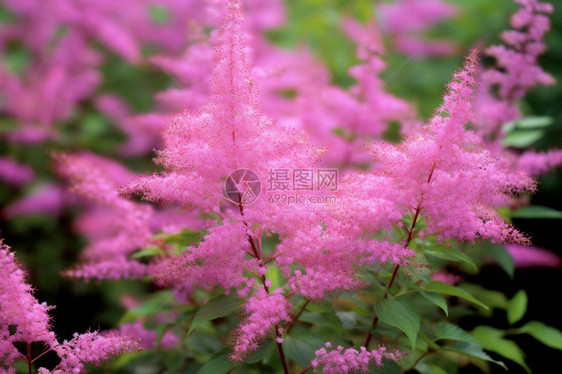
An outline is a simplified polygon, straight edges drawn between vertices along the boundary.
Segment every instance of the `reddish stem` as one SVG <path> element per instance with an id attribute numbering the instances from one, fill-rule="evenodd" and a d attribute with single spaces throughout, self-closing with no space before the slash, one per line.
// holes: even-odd
<path id="1" fill-rule="evenodd" d="M 31 374 L 32 374 L 32 367 L 31 350 L 31 343 L 28 342 L 27 345 L 27 355 L 26 360 L 28 364 L 28 373 Z"/>
<path id="2" fill-rule="evenodd" d="M 239 203 L 238 205 L 240 213 L 243 219 L 243 223 L 248 231 L 247 232 L 247 237 L 253 252 L 254 256 L 258 259 L 260 268 L 265 267 L 262 255 L 261 244 L 259 249 L 250 233 L 248 225 L 245 220 L 243 206 L 241 202 L 241 194 L 239 191 L 238 195 L 239 199 Z M 289 374 L 289 371 L 286 360 L 282 344 L 278 340 L 281 336 L 278 325 L 275 325 L 275 332 L 277 345 L 283 368 L 285 374 Z M 265 290 L 268 294 L 270 293 L 269 288 L 266 284 L 266 280 L 265 275 L 261 275 L 261 279 Z"/>
<path id="3" fill-rule="evenodd" d="M 295 316 L 289 325 L 286 330 L 287 335 L 298 320 L 306 308 L 310 301 L 308 298 L 306 301 Z"/>
<path id="4" fill-rule="evenodd" d="M 414 236 L 414 230 L 421 208 L 422 201 L 420 201 L 415 211 L 412 223 L 409 229 L 406 228 L 408 235 L 405 243 L 404 248 L 408 247 L 411 241 Z M 375 327 L 380 319 L 375 315 L 370 329 L 369 329 L 364 346 L 367 350 L 373 335 L 372 331 Z M 397 275 L 400 266 L 398 263 L 394 269 L 394 270 L 390 280 L 385 290 L 384 299 L 386 299 Z M 431 180 L 436 167 L 436 163 L 434 161 L 426 183 L 430 184 Z"/>
<path id="5" fill-rule="evenodd" d="M 300 374 L 301 374 L 305 373 L 311 369 L 312 369 L 312 366 L 310 366 L 308 367 L 301 372 Z"/>

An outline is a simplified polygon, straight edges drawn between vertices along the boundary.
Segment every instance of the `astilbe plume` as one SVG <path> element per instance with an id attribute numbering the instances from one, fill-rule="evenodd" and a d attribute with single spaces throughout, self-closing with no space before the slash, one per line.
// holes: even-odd
<path id="1" fill-rule="evenodd" d="M 19 216 L 27 216 L 37 214 L 42 214 L 55 217 L 59 216 L 64 208 L 74 202 L 75 198 L 70 194 L 65 191 L 62 185 L 55 183 L 41 183 L 34 186 L 32 190 L 25 196 L 11 203 L 2 210 L 7 218 L 13 218 Z"/>
<path id="2" fill-rule="evenodd" d="M 410 104 L 386 91 L 380 75 L 386 67 L 383 57 L 385 53 L 384 45 L 379 31 L 373 19 L 369 21 L 367 25 L 363 25 L 351 18 L 345 18 L 341 24 L 347 36 L 357 45 L 357 56 L 361 63 L 350 68 L 349 73 L 357 83 L 347 90 L 334 87 L 330 88 L 328 92 L 331 103 L 329 109 L 331 114 L 337 122 L 332 130 L 338 129 L 343 132 L 343 136 L 333 136 L 327 143 L 330 150 L 327 154 L 324 161 L 329 164 L 336 165 L 342 170 L 354 165 L 369 164 L 371 160 L 363 145 L 368 142 L 378 138 L 386 131 L 390 123 L 395 122 L 402 124 L 414 121 L 416 114 L 415 110 Z"/>
<path id="3" fill-rule="evenodd" d="M 91 242 L 82 254 L 84 263 L 72 270 L 67 271 L 66 275 L 79 278 L 115 279 L 123 277 L 141 277 L 147 273 L 147 266 L 128 258 L 131 253 L 148 245 L 152 236 L 150 226 L 153 210 L 150 206 L 133 202 L 121 197 L 116 189 L 117 185 L 122 184 L 133 178 L 133 174 L 129 172 L 118 164 L 89 153 L 80 154 L 59 154 L 55 156 L 57 163 L 57 173 L 68 180 L 73 192 L 93 203 L 98 209 L 102 209 L 103 221 L 110 223 L 101 233 L 92 232 L 90 236 Z M 99 228 L 99 224 L 85 227 L 88 229 Z"/>
<path id="4" fill-rule="evenodd" d="M 523 153 L 517 157 L 516 166 L 518 169 L 523 171 L 532 176 L 539 176 L 562 165 L 562 150 L 556 149 L 544 152 L 540 152 L 528 151 Z"/>
<path id="5" fill-rule="evenodd" d="M 331 293 L 357 289 L 365 284 L 357 275 L 362 266 L 387 263 L 404 264 L 408 262 L 407 258 L 413 256 L 414 252 L 400 245 L 386 240 L 380 241 L 372 238 L 372 233 L 391 228 L 392 224 L 399 221 L 403 215 L 396 203 L 400 196 L 393 187 L 393 181 L 389 178 L 361 173 L 357 173 L 348 176 L 338 182 L 338 191 L 334 191 L 335 202 L 314 207 L 309 204 L 304 206 L 310 211 L 316 207 L 314 218 L 316 222 L 286 238 L 279 244 L 276 263 L 289 281 L 289 285 L 292 291 L 310 299 L 319 301 Z"/>
<path id="6" fill-rule="evenodd" d="M 53 374 L 82 373 L 86 370 L 84 364 L 98 364 L 112 356 L 120 354 L 123 352 L 131 352 L 137 347 L 138 342 L 125 335 L 113 332 L 102 333 L 95 331 L 81 334 L 75 333 L 72 339 L 51 347 L 61 359 L 60 363 L 52 370 L 41 368 L 37 369 L 40 374 Z"/>
<path id="7" fill-rule="evenodd" d="M 276 289 L 269 293 L 260 288 L 257 292 L 253 294 L 243 306 L 244 312 L 247 316 L 242 322 L 235 332 L 237 337 L 232 356 L 233 360 L 242 361 L 249 352 L 256 350 L 261 342 L 263 342 L 272 328 L 278 329 L 278 325 L 283 322 L 291 322 L 291 316 L 290 314 L 291 306 L 290 302 L 282 295 L 283 291 L 281 288 Z M 284 339 L 277 337 L 277 342 L 282 343 Z"/>
<path id="8" fill-rule="evenodd" d="M 448 85 L 442 106 L 418 134 L 410 137 L 397 147 L 382 143 L 374 143 L 369 146 L 377 162 L 376 171 L 394 179 L 396 188 L 402 191 L 401 205 L 417 217 L 420 213 L 427 221 L 427 233 L 441 239 L 452 238 L 471 241 L 479 237 L 498 242 L 510 241 L 526 243 L 527 239 L 501 218 L 494 208 L 509 202 L 513 195 L 535 189 L 534 181 L 521 172 L 512 171 L 509 164 L 505 159 L 493 157 L 483 146 L 481 138 L 475 133 L 466 129 L 474 120 L 471 103 L 476 84 L 477 64 L 477 52 L 473 51 L 465 63 L 464 68 L 456 73 L 452 82 Z"/>
<path id="9" fill-rule="evenodd" d="M 84 363 L 98 363 L 124 351 L 131 351 L 137 347 L 137 341 L 126 336 L 113 332 L 100 333 L 96 332 L 89 332 L 82 334 L 75 334 L 72 340 L 59 343 L 50 328 L 49 306 L 45 303 L 40 304 L 34 296 L 31 286 L 25 282 L 25 274 L 16 261 L 14 253 L 0 239 L 0 270 L 3 275 L 0 279 L 0 368 L 7 373 L 15 373 L 14 361 L 21 358 L 28 359 L 19 352 L 14 343 L 19 342 L 27 343 L 29 353 L 30 344 L 34 342 L 42 342 L 50 350 L 54 350 L 61 359 L 58 366 L 51 371 L 44 368 L 39 368 L 39 373 L 77 373 L 84 372 Z"/>
<path id="10" fill-rule="evenodd" d="M 456 7 L 443 0 L 398 0 L 393 2 L 381 2 L 377 4 L 376 8 L 379 13 L 379 17 L 383 31 L 391 35 L 394 48 L 399 51 L 416 58 L 437 55 L 446 55 L 453 54 L 459 47 L 452 42 L 445 40 L 422 39 L 418 36 L 421 35 L 431 27 L 439 23 L 456 15 L 458 11 Z"/>
<path id="11" fill-rule="evenodd" d="M 214 214 L 217 218 L 199 244 L 189 246 L 179 255 L 161 259 L 153 273 L 159 281 L 177 289 L 199 287 L 210 289 L 221 286 L 227 294 L 233 287 L 241 298 L 250 297 L 243 308 L 253 312 L 243 318 L 234 346 L 236 359 L 243 357 L 262 340 L 267 326 L 275 328 L 277 344 L 282 344 L 282 330 L 272 325 L 287 321 L 287 302 L 278 290 L 271 293 L 265 276 L 267 265 L 262 253 L 261 240 L 262 235 L 277 234 L 282 242 L 272 256 L 289 279 L 291 291 L 319 301 L 331 292 L 353 289 L 364 285 L 357 275 L 362 263 L 405 262 L 405 257 L 414 253 L 400 245 L 374 240 L 368 236 L 401 219 L 401 213 L 394 207 L 396 196 L 390 187 L 391 179 L 366 175 L 346 179 L 337 204 L 276 204 L 267 201 L 275 192 L 262 188 L 262 196 L 250 204 L 226 200 L 223 194 L 224 178 L 237 169 L 245 168 L 254 171 L 265 182 L 271 169 L 312 169 L 324 151 L 312 147 L 303 133 L 281 127 L 260 113 L 257 85 L 252 76 L 249 65 L 249 52 L 239 2 L 232 0 L 227 5 L 223 23 L 218 32 L 210 97 L 206 105 L 195 112 L 185 111 L 172 117 L 165 139 L 165 149 L 159 152 L 158 160 L 167 169 L 164 173 L 138 178 L 121 190 L 126 193 L 140 193 L 150 201 L 175 203 L 185 207 L 198 207 L 205 213 Z M 262 302 L 271 306 L 272 310 L 258 307 Z M 363 196 L 367 201 L 357 204 L 357 196 Z M 297 195 L 306 197 L 308 192 L 296 191 Z M 296 266 L 306 271 L 298 273 L 293 271 Z M 327 196 L 331 191 L 317 191 Z"/>
<path id="12" fill-rule="evenodd" d="M 316 358 L 311 362 L 311 366 L 316 373 L 320 368 L 324 374 L 365 373 L 367 373 L 374 362 L 379 367 L 383 365 L 383 359 L 397 360 L 400 356 L 399 354 L 390 350 L 383 346 L 370 351 L 363 347 L 358 350 L 353 348 L 344 349 L 341 345 L 332 350 L 332 344 L 328 341 L 324 347 L 315 352 Z"/>
<path id="13" fill-rule="evenodd" d="M 477 119 L 476 123 L 478 130 L 490 144 L 490 149 L 497 153 L 501 151 L 500 142 L 504 136 L 502 125 L 521 118 L 518 102 L 530 89 L 538 85 L 551 85 L 555 83 L 554 77 L 543 71 L 538 62 L 538 57 L 546 51 L 546 46 L 542 40 L 544 35 L 550 28 L 550 20 L 545 14 L 552 13 L 553 9 L 552 5 L 548 3 L 541 3 L 536 0 L 515 0 L 522 6 L 511 18 L 512 30 L 504 31 L 501 35 L 505 45 L 495 45 L 488 48 L 485 53 L 495 60 L 495 66 L 486 69 L 482 72 L 479 80 L 480 86 L 475 107 L 477 114 Z"/>
<path id="14" fill-rule="evenodd" d="M 0 270 L 3 275 L 0 280 L 0 368 L 10 373 L 15 373 L 14 361 L 22 356 L 13 343 L 20 342 L 30 343 L 35 342 L 42 342 L 49 347 L 56 344 L 55 334 L 50 331 L 50 318 L 48 314 L 50 307 L 45 303 L 40 304 L 34 296 L 32 287 L 25 282 L 25 274 L 16 261 L 15 255 L 5 243 L 0 238 Z"/>

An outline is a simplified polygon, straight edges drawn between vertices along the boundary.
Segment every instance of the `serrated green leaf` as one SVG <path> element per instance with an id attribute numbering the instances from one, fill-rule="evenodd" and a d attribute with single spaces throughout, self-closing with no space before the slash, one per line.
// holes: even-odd
<path id="1" fill-rule="evenodd" d="M 538 140 L 543 137 L 545 131 L 541 130 L 522 130 L 520 131 L 515 131 L 510 133 L 505 136 L 501 143 L 504 147 L 527 148 Z"/>
<path id="2" fill-rule="evenodd" d="M 542 343 L 550 347 L 557 349 L 562 350 L 562 332 L 555 328 L 538 321 L 531 321 L 524 325 L 521 329 L 524 332 L 530 335 Z"/>
<path id="3" fill-rule="evenodd" d="M 522 366 L 526 371 L 530 373 L 530 370 L 524 360 L 524 352 L 519 348 L 515 342 L 503 338 L 504 332 L 489 326 L 478 326 L 472 331 L 472 335 L 477 339 L 484 349 L 494 352 L 515 362 Z"/>
<path id="4" fill-rule="evenodd" d="M 510 278 L 513 278 L 515 266 L 514 264 L 514 260 L 512 256 L 503 246 L 489 244 L 485 246 L 485 250 L 489 255 L 493 257 L 502 269 L 508 274 Z"/>
<path id="5" fill-rule="evenodd" d="M 471 335 L 457 326 L 447 322 L 439 322 L 435 328 L 435 332 L 436 340 L 451 340 L 464 342 L 472 344 L 478 344 L 478 341 Z"/>
<path id="6" fill-rule="evenodd" d="M 388 298 L 380 301 L 375 304 L 375 313 L 382 322 L 399 329 L 405 333 L 410 341 L 413 350 L 415 349 L 417 334 L 420 328 L 420 316 L 412 308 L 408 308 L 395 298 Z"/>
<path id="7" fill-rule="evenodd" d="M 194 329 L 206 322 L 221 317 L 223 317 L 236 311 L 239 307 L 239 301 L 235 294 L 227 296 L 223 295 L 203 305 L 197 312 L 189 330 L 188 335 Z"/>
<path id="8" fill-rule="evenodd" d="M 562 211 L 560 211 L 547 207 L 535 205 L 531 205 L 522 208 L 515 212 L 511 217 L 517 218 L 540 219 L 546 218 L 549 219 L 562 219 Z"/>
<path id="9" fill-rule="evenodd" d="M 217 353 L 208 361 L 201 367 L 197 374 L 226 374 L 229 370 L 238 365 L 231 361 L 229 357 L 230 351 L 227 347 Z"/>
<path id="10" fill-rule="evenodd" d="M 440 308 L 444 311 L 447 317 L 448 317 L 448 308 L 446 300 L 440 295 L 436 293 L 430 292 L 428 293 L 421 290 L 420 291 L 421 295 L 428 300 Z"/>
<path id="11" fill-rule="evenodd" d="M 507 310 L 507 316 L 509 323 L 513 325 L 521 319 L 525 314 L 527 308 L 528 298 L 526 293 L 524 290 L 520 290 L 510 301 Z"/>
<path id="12" fill-rule="evenodd" d="M 458 287 L 438 281 L 432 281 L 425 286 L 425 290 L 430 292 L 434 292 L 447 295 L 459 297 L 469 301 L 487 310 L 489 309 L 487 306 L 466 291 Z"/>
<path id="13" fill-rule="evenodd" d="M 470 257 L 454 248 L 441 246 L 437 246 L 435 247 L 428 248 L 424 250 L 425 254 L 441 259 L 449 261 L 459 262 L 468 264 L 472 269 L 476 271 L 477 267 L 473 260 Z"/>
<path id="14" fill-rule="evenodd" d="M 457 342 L 451 346 L 444 346 L 443 350 L 456 352 L 470 357 L 481 359 L 486 361 L 495 363 L 501 366 L 507 370 L 507 368 L 502 361 L 497 361 L 493 359 L 487 354 L 483 350 L 481 346 L 477 344 L 472 344 L 464 342 Z"/>

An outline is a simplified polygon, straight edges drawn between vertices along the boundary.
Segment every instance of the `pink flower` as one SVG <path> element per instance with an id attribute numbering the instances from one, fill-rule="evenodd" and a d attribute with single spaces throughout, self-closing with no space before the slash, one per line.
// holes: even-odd
<path id="1" fill-rule="evenodd" d="M 23 357 L 14 344 L 18 342 L 30 343 L 35 342 L 43 342 L 47 350 L 54 350 L 61 359 L 58 366 L 51 371 L 39 367 L 38 372 L 42 374 L 51 373 L 61 374 L 83 372 L 85 363 L 98 363 L 124 351 L 130 351 L 137 348 L 137 341 L 126 336 L 112 332 L 101 333 L 97 332 L 90 332 L 80 335 L 76 333 L 71 341 L 64 341 L 61 345 L 56 339 L 54 334 L 50 329 L 50 319 L 48 312 L 51 308 L 45 303 L 40 304 L 34 296 L 31 286 L 24 281 L 25 274 L 16 261 L 14 254 L 0 239 L 0 271 L 3 275 L 0 279 L 0 355 L 3 369 L 8 367 L 8 373 L 15 373 L 14 361 Z"/>
<path id="2" fill-rule="evenodd" d="M 455 16 L 457 12 L 457 8 L 443 0 L 399 0 L 392 2 L 382 2 L 377 5 L 377 9 L 380 13 L 381 26 L 383 30 L 393 36 L 395 48 L 402 52 L 415 57 L 422 57 L 434 55 L 447 55 L 453 53 L 457 48 L 456 44 L 443 40 L 428 40 L 418 37 L 427 29 L 435 25 L 445 19 Z"/>
<path id="3" fill-rule="evenodd" d="M 562 266 L 562 258 L 556 254 L 548 250 L 532 246 L 525 246 L 509 244 L 505 246 L 514 259 L 515 265 L 518 268 L 541 267 L 558 267 Z"/>
<path id="4" fill-rule="evenodd" d="M 0 180 L 7 184 L 11 185 L 15 187 L 20 187 L 31 182 L 35 178 L 35 174 L 32 168 L 26 165 L 20 164 L 10 158 L 6 157 L 0 157 Z"/>
<path id="5" fill-rule="evenodd" d="M 89 153 L 72 155 L 68 154 L 62 154 L 56 155 L 58 173 L 69 181 L 72 192 L 86 199 L 103 211 L 102 216 L 98 215 L 89 216 L 90 221 L 95 218 L 101 218 L 103 222 L 110 222 L 102 232 L 96 230 L 92 233 L 90 243 L 82 254 L 84 263 L 76 268 L 65 273 L 69 276 L 82 278 L 113 279 L 118 279 L 122 277 L 140 277 L 148 273 L 148 266 L 127 258 L 131 253 L 148 245 L 152 236 L 150 226 L 153 210 L 150 206 L 133 202 L 121 197 L 117 191 L 116 186 L 130 180 L 133 174 L 118 164 Z M 90 229 L 95 229 L 99 224 L 89 226 L 79 225 L 88 234 Z"/>
<path id="6" fill-rule="evenodd" d="M 315 352 L 316 358 L 311 362 L 311 366 L 316 374 L 320 368 L 324 374 L 336 374 L 355 373 L 359 372 L 363 373 L 367 373 L 372 366 L 375 365 L 380 367 L 383 366 L 383 359 L 396 360 L 401 356 L 396 352 L 387 351 L 387 347 L 380 347 L 377 349 L 369 351 L 364 347 L 360 347 L 359 351 L 353 348 L 344 349 L 341 345 L 335 349 L 331 349 L 333 344 L 327 342 L 324 349 L 323 347 Z"/>
<path id="7" fill-rule="evenodd" d="M 520 155 L 517 160 L 517 168 L 524 171 L 528 174 L 534 176 L 539 176 L 548 172 L 562 165 L 562 150 L 555 149 L 545 152 L 541 152 L 527 151 Z"/>
<path id="8" fill-rule="evenodd" d="M 100 333 L 96 331 L 81 334 L 75 333 L 72 339 L 51 347 L 61 359 L 60 363 L 52 370 L 48 370 L 44 368 L 39 368 L 38 372 L 41 374 L 56 374 L 79 373 L 84 372 L 85 366 L 84 364 L 89 363 L 97 364 L 121 353 L 133 351 L 137 346 L 137 341 L 127 336 L 112 332 Z"/>
<path id="9" fill-rule="evenodd" d="M 495 59 L 496 67 L 487 69 L 481 73 L 482 86 L 480 90 L 476 108 L 478 113 L 477 124 L 481 133 L 492 142 L 499 142 L 503 136 L 501 132 L 501 124 L 518 119 L 521 115 L 518 109 L 516 99 L 522 98 L 528 90 L 538 85 L 551 85 L 556 82 L 552 76 L 544 72 L 538 63 L 538 56 L 544 52 L 546 47 L 542 40 L 543 36 L 550 28 L 550 21 L 543 13 L 552 13 L 552 5 L 540 3 L 536 0 L 516 0 L 522 6 L 511 18 L 511 26 L 515 29 L 503 32 L 502 37 L 506 45 L 497 45 L 489 47 L 486 51 L 487 55 Z"/>
<path id="10" fill-rule="evenodd" d="M 501 242 L 507 241 L 527 242 L 527 239 L 506 222 L 495 212 L 494 207 L 508 203 L 514 194 L 535 189 L 535 183 L 523 173 L 511 170 L 509 163 L 504 159 L 496 159 L 483 149 L 482 142 L 479 136 L 471 131 L 466 131 L 465 126 L 474 120 L 471 102 L 475 87 L 476 63 L 476 50 L 467 59 L 463 69 L 456 73 L 452 82 L 448 84 L 442 105 L 424 128 L 417 134 L 409 138 L 397 147 L 382 143 L 374 143 L 370 147 L 377 162 L 376 172 L 394 178 L 396 187 L 404 193 L 401 204 L 406 209 L 415 214 L 421 213 L 427 223 L 427 233 L 434 235 L 441 239 L 452 238 L 471 241 L 479 237 Z"/>
<path id="11" fill-rule="evenodd" d="M 245 317 L 236 331 L 236 340 L 232 357 L 233 360 L 240 361 L 249 353 L 257 349 L 259 344 L 264 341 L 270 329 L 275 327 L 282 322 L 291 322 L 290 311 L 291 305 L 287 299 L 282 295 L 283 290 L 279 288 L 268 294 L 264 289 L 259 288 L 255 294 L 251 296 L 243 306 Z"/>

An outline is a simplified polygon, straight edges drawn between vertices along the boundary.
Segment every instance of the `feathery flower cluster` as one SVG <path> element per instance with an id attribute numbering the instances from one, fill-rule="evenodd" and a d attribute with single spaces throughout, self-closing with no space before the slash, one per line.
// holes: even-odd
<path id="1" fill-rule="evenodd" d="M 545 14 L 552 13 L 553 9 L 552 5 L 548 3 L 541 3 L 537 0 L 515 0 L 523 6 L 511 17 L 511 26 L 515 29 L 502 32 L 502 38 L 506 45 L 496 45 L 488 48 L 485 53 L 496 60 L 496 68 L 485 69 L 480 76 L 480 85 L 479 96 L 476 107 L 478 120 L 476 124 L 483 136 L 493 141 L 502 140 L 501 125 L 521 117 L 516 100 L 522 98 L 528 90 L 538 85 L 551 85 L 555 83 L 554 77 L 543 71 L 538 62 L 538 56 L 545 52 L 546 47 L 542 40 L 543 36 L 550 28 L 550 20 Z M 498 92 L 495 97 L 493 92 Z"/>
<path id="2" fill-rule="evenodd" d="M 64 154 L 56 155 L 58 173 L 69 181 L 73 192 L 95 204 L 98 210 L 91 211 L 90 218 L 102 215 L 109 225 L 105 230 L 97 225 L 80 225 L 89 231 L 84 232 L 92 239 L 89 245 L 83 252 L 84 264 L 75 269 L 67 271 L 67 275 L 80 278 L 117 279 L 124 277 L 140 277 L 146 274 L 147 266 L 127 258 L 129 255 L 138 249 L 147 246 L 152 235 L 150 228 L 150 221 L 153 211 L 150 206 L 132 202 L 120 196 L 116 189 L 116 185 L 122 184 L 132 179 L 133 175 L 119 165 L 92 154 L 84 153 L 79 155 Z"/>
<path id="3" fill-rule="evenodd" d="M 16 261 L 14 253 L 0 239 L 0 271 L 3 275 L 0 279 L 0 368 L 5 372 L 10 374 L 15 373 L 14 361 L 23 357 L 14 344 L 20 341 L 29 344 L 36 342 L 43 342 L 47 349 L 55 351 L 61 359 L 60 363 L 52 372 L 44 368 L 39 368 L 40 374 L 53 373 L 59 374 L 83 372 L 84 363 L 98 363 L 124 351 L 131 351 L 137 347 L 137 342 L 127 336 L 111 332 L 107 333 L 91 332 L 79 335 L 75 334 L 72 340 L 59 343 L 50 329 L 50 318 L 48 314 L 50 307 L 45 303 L 40 304 L 33 295 L 31 286 L 24 281 L 25 274 Z"/>
<path id="4" fill-rule="evenodd" d="M 52 370 L 41 368 L 38 369 L 39 374 L 61 374 L 74 373 L 76 374 L 84 372 L 86 363 L 98 364 L 106 360 L 110 357 L 126 352 L 133 351 L 137 345 L 137 341 L 132 339 L 128 336 L 113 332 L 102 333 L 95 331 L 81 334 L 75 333 L 72 339 L 57 345 L 52 348 L 61 359 L 60 363 Z"/>
<path id="5" fill-rule="evenodd" d="M 396 188 L 404 192 L 400 202 L 415 215 L 421 214 L 427 221 L 427 233 L 442 238 L 454 238 L 462 240 L 474 240 L 477 236 L 495 241 L 527 242 L 526 238 L 503 220 L 493 208 L 499 205 L 508 203 L 513 194 L 534 190 L 534 181 L 521 172 L 510 170 L 509 163 L 504 159 L 496 159 L 485 150 L 479 135 L 464 128 L 474 122 L 471 102 L 476 83 L 475 76 L 477 72 L 477 53 L 473 51 L 465 63 L 464 68 L 456 73 L 443 100 L 443 104 L 425 127 L 415 136 L 410 137 L 398 147 L 379 143 L 370 144 L 370 148 L 377 162 L 376 171 L 394 179 Z"/>
<path id="6" fill-rule="evenodd" d="M 322 373 L 328 374 L 363 373 L 368 373 L 374 362 L 379 367 L 383 365 L 383 359 L 397 360 L 400 356 L 395 352 L 389 351 L 386 347 L 382 346 L 377 349 L 369 351 L 364 347 L 360 347 L 359 351 L 353 348 L 348 348 L 344 350 L 344 347 L 340 346 L 330 350 L 332 344 L 328 341 L 324 347 L 315 352 L 316 357 L 311 363 L 311 367 L 314 368 L 314 372 L 318 372 L 318 369 L 322 369 Z"/>
<path id="7" fill-rule="evenodd" d="M 232 355 L 233 360 L 242 361 L 247 354 L 257 349 L 260 343 L 264 341 L 269 332 L 273 328 L 278 330 L 278 324 L 291 321 L 290 313 L 291 305 L 287 299 L 282 295 L 283 291 L 280 287 L 269 293 L 260 287 L 255 294 L 253 294 L 243 306 L 245 317 L 236 331 L 236 341 L 234 345 L 234 351 Z M 282 339 L 278 337 L 277 343 L 282 343 Z"/>
<path id="8" fill-rule="evenodd" d="M 17 342 L 43 342 L 50 347 L 57 343 L 54 333 L 50 331 L 50 318 L 48 314 L 50 307 L 45 303 L 40 304 L 34 296 L 32 287 L 25 282 L 25 274 L 16 261 L 15 256 L 0 238 L 0 270 L 3 275 L 0 279 L 0 338 L 2 351 L 0 351 L 0 368 L 13 367 L 14 362 L 20 355 L 17 349 L 13 344 Z M 13 369 L 7 372 L 16 372 Z"/>

